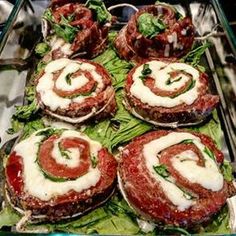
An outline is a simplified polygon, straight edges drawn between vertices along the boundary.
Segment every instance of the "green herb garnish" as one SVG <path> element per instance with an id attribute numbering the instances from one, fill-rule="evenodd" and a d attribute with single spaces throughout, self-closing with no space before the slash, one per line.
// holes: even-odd
<path id="1" fill-rule="evenodd" d="M 224 161 L 222 165 L 221 166 L 221 170 L 223 174 L 225 180 L 228 181 L 232 181 L 234 179 L 233 174 L 233 169 L 231 163 L 228 161 Z"/>
<path id="2" fill-rule="evenodd" d="M 78 32 L 78 29 L 72 26 L 66 25 L 62 25 L 55 24 L 53 25 L 53 29 L 54 29 L 56 34 L 60 37 L 64 39 L 66 42 L 71 43 L 72 43 L 75 37 L 77 32 Z"/>
<path id="3" fill-rule="evenodd" d="M 35 49 L 35 53 L 41 57 L 43 57 L 45 55 L 49 52 L 51 48 L 47 43 L 43 42 L 38 44 L 37 45 Z"/>
<path id="4" fill-rule="evenodd" d="M 73 74 L 70 73 L 66 75 L 65 79 L 67 84 L 71 85 L 71 75 Z"/>
<path id="5" fill-rule="evenodd" d="M 62 157 L 64 157 L 64 158 L 69 160 L 70 159 L 71 159 L 69 155 L 70 151 L 68 150 L 67 150 L 61 146 L 61 143 L 58 143 L 58 147 Z"/>
<path id="6" fill-rule="evenodd" d="M 196 80 L 191 79 L 191 83 L 190 83 L 188 87 L 187 85 L 187 88 L 183 91 L 180 93 L 174 94 L 176 95 L 171 96 L 171 98 L 174 98 L 184 93 L 185 93 L 195 87 L 196 81 Z"/>
<path id="7" fill-rule="evenodd" d="M 63 129 L 48 128 L 46 129 L 45 129 L 36 133 L 36 136 L 45 136 L 45 138 L 49 138 L 51 136 L 57 134 L 55 135 L 59 135 L 65 130 Z"/>
<path id="8" fill-rule="evenodd" d="M 96 168 L 96 167 L 98 163 L 97 157 L 93 155 L 89 158 L 91 159 L 92 167 L 95 168 Z"/>
<path id="9" fill-rule="evenodd" d="M 96 15 L 96 19 L 97 19 L 99 23 L 103 24 L 107 22 L 111 21 L 112 17 L 112 16 L 108 10 L 107 10 L 105 5 L 103 1 L 101 0 L 88 0 L 85 5 L 90 9 L 94 11 Z"/>
<path id="10" fill-rule="evenodd" d="M 149 13 L 144 13 L 140 15 L 137 20 L 138 25 L 138 29 L 141 34 L 148 38 L 152 38 L 154 37 L 165 30 L 166 28 L 166 26 L 163 21 L 159 18 Z"/>
<path id="11" fill-rule="evenodd" d="M 203 152 L 204 150 L 204 154 L 205 152 L 211 159 L 215 160 L 215 158 L 213 153 L 209 148 L 205 146 Z"/>
<path id="12" fill-rule="evenodd" d="M 152 71 L 149 67 L 149 64 L 145 64 L 144 63 L 143 68 L 141 72 L 142 75 L 138 77 L 141 79 L 142 80 L 143 80 L 149 75 L 153 72 Z"/>
<path id="13" fill-rule="evenodd" d="M 182 141 L 181 142 L 181 143 L 188 144 L 192 144 L 193 142 L 193 140 L 191 139 L 186 139 Z"/>
<path id="14" fill-rule="evenodd" d="M 27 120 L 39 110 L 39 107 L 36 101 L 36 99 L 35 99 L 28 105 L 18 106 L 14 106 L 16 107 L 16 111 L 14 115 L 12 116 L 17 118 L 19 119 L 26 120 Z"/>
<path id="15" fill-rule="evenodd" d="M 49 8 L 47 8 L 44 13 L 42 17 L 50 22 L 52 22 L 54 20 L 52 12 Z"/>
<path id="16" fill-rule="evenodd" d="M 167 167 L 163 164 L 157 166 L 153 166 L 154 169 L 156 173 L 164 178 L 170 177 L 168 176 L 170 175 L 168 169 L 167 171 Z"/>
<path id="17" fill-rule="evenodd" d="M 181 77 L 176 78 L 178 79 L 174 79 L 172 78 L 170 76 L 166 82 L 166 85 L 170 85 L 174 83 L 175 82 L 177 82 L 181 80 L 183 78 Z"/>
<path id="18" fill-rule="evenodd" d="M 205 52 L 205 50 L 211 46 L 211 44 L 210 43 L 206 43 L 200 46 L 196 47 L 192 50 L 185 56 L 180 60 L 180 61 L 191 64 L 193 67 L 197 67 L 200 62 L 200 60 L 202 56 Z"/>

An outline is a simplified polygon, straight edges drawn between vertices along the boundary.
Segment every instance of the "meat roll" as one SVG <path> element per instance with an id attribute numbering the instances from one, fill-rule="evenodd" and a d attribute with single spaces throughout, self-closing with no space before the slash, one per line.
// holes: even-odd
<path id="1" fill-rule="evenodd" d="M 47 128 L 34 133 L 29 137 L 17 144 L 8 158 L 5 170 L 8 194 L 14 207 L 20 211 L 26 211 L 30 210 L 32 213 L 32 219 L 45 219 L 53 221 L 82 214 L 104 202 L 113 192 L 116 180 L 116 171 L 117 165 L 116 161 L 110 153 L 97 142 L 92 140 L 88 137 L 80 132 L 62 129 L 57 129 Z"/>
<path id="2" fill-rule="evenodd" d="M 219 167 L 223 161 L 223 155 L 216 147 L 212 139 L 205 135 L 199 133 L 177 130 L 179 131 L 167 131 L 161 130 L 148 133 L 137 138 L 125 147 L 121 153 L 121 161 L 119 167 L 119 180 L 122 191 L 129 204 L 144 218 L 159 223 L 184 227 L 188 228 L 206 221 L 214 214 L 219 211 L 225 203 L 231 192 L 232 184 L 225 181 Z"/>
<path id="3" fill-rule="evenodd" d="M 103 117 L 114 114 L 116 110 L 115 91 L 111 84 L 111 79 L 109 74 L 101 65 L 85 60 L 73 60 L 62 58 L 49 62 L 43 71 L 36 80 L 36 88 L 38 104 L 45 112 L 54 117 L 71 123 L 78 123 L 86 121 L 92 117 L 97 119 Z"/>
<path id="4" fill-rule="evenodd" d="M 194 27 L 190 18 L 188 17 L 183 17 L 173 6 L 161 3 L 157 3 L 156 5 L 150 5 L 140 9 L 137 13 L 132 16 L 128 23 L 120 32 L 115 41 L 115 46 L 119 55 L 123 58 L 128 60 L 132 59 L 136 60 L 140 60 L 140 58 L 178 58 L 183 56 L 191 49 L 194 38 Z"/>
<path id="5" fill-rule="evenodd" d="M 52 59 L 57 59 L 61 57 L 67 57 L 77 53 L 80 57 L 91 58 L 95 57 L 102 52 L 106 48 L 108 35 L 108 31 L 111 25 L 113 19 L 110 13 L 107 10 L 102 0 L 89 0 L 86 4 L 81 4 L 77 2 L 68 0 L 66 1 L 57 0 L 52 2 L 51 7 L 48 8 L 43 15 L 42 26 L 43 33 L 45 37 L 49 34 L 49 43 L 52 49 L 51 54 Z"/>
<path id="6" fill-rule="evenodd" d="M 216 107 L 219 102 L 219 97 L 208 93 L 208 76 L 197 69 L 189 65 L 184 63 L 155 60 L 152 60 L 133 68 L 128 75 L 125 86 L 126 97 L 125 101 L 127 109 L 134 115 L 140 118 L 156 125 L 173 127 L 191 125 L 202 122 L 212 111 Z"/>

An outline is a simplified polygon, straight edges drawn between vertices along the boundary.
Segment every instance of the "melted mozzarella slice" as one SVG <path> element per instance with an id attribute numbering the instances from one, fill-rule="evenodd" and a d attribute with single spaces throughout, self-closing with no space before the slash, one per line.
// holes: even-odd
<path id="1" fill-rule="evenodd" d="M 157 106 L 170 108 L 184 103 L 190 106 L 197 99 L 198 95 L 198 91 L 201 84 L 199 80 L 199 72 L 191 66 L 184 63 L 173 63 L 167 64 L 163 62 L 159 61 L 151 61 L 147 63 L 152 72 L 150 75 L 155 81 L 155 86 L 160 89 L 164 91 L 169 91 L 173 92 L 184 86 L 189 79 L 184 73 L 180 74 L 181 79 L 173 83 L 169 84 L 167 82 L 170 77 L 171 72 L 179 71 L 183 70 L 192 76 L 192 80 L 193 80 L 195 84 L 192 88 L 185 92 L 173 98 L 169 97 L 159 96 L 152 92 L 150 88 L 144 85 L 143 81 L 139 78 L 142 76 L 143 65 L 138 67 L 133 75 L 133 83 L 130 89 L 130 93 L 135 97 L 139 99 L 143 102 L 151 106 Z"/>
<path id="2" fill-rule="evenodd" d="M 40 199 L 44 201 L 47 201 L 56 196 L 65 194 L 72 190 L 77 192 L 81 192 L 97 184 L 100 178 L 101 174 L 99 169 L 90 167 L 88 172 L 84 175 L 74 180 L 70 180 L 63 182 L 55 182 L 45 177 L 37 162 L 37 158 L 39 146 L 39 143 L 43 141 L 44 136 L 40 135 L 36 132 L 28 138 L 17 144 L 14 150 L 18 155 L 22 157 L 23 164 L 24 168 L 23 173 L 24 181 L 24 185 L 25 191 L 31 195 Z M 97 156 L 98 152 L 102 147 L 101 144 L 88 138 L 87 136 L 76 131 L 67 130 L 62 133 L 61 138 L 72 138 L 77 137 L 83 139 L 89 143 L 91 156 Z M 57 151 L 53 150 L 53 155 L 57 162 L 73 166 L 75 165 L 75 153 L 72 154 L 72 161 L 68 160 L 62 161 L 58 155 Z"/>
<path id="3" fill-rule="evenodd" d="M 202 167 L 196 164 L 198 158 L 195 153 L 189 150 L 181 153 L 175 156 L 171 159 L 174 168 L 185 178 L 190 182 L 199 184 L 203 187 L 209 190 L 214 191 L 218 191 L 222 189 L 224 181 L 222 175 L 219 171 L 216 162 L 212 159 L 204 152 L 205 146 L 201 142 L 200 138 L 189 133 L 179 132 L 171 132 L 171 133 L 150 142 L 144 145 L 143 152 L 144 157 L 146 165 L 153 178 L 155 178 L 160 184 L 164 192 L 169 200 L 181 211 L 188 209 L 191 206 L 195 204 L 195 200 L 189 199 L 189 196 L 185 192 L 175 185 L 173 178 L 169 177 L 168 178 L 164 178 L 156 173 L 153 167 L 159 165 L 158 154 L 163 150 L 169 147 L 180 143 L 185 140 L 191 139 L 193 142 L 201 152 L 204 158 L 205 162 L 205 167 Z"/>
<path id="4" fill-rule="evenodd" d="M 45 71 L 44 75 L 40 78 L 38 83 L 36 87 L 36 91 L 40 94 L 40 102 L 46 106 L 50 108 L 51 111 L 55 111 L 58 109 L 66 109 L 72 103 L 83 103 L 85 99 L 89 96 L 89 97 L 93 97 L 97 95 L 97 91 L 104 87 L 103 79 L 101 75 L 96 71 L 96 67 L 90 63 L 72 60 L 65 58 L 61 58 L 51 62 L 47 64 L 44 71 Z M 56 87 L 56 88 L 66 92 L 67 91 L 71 92 L 72 91 L 79 89 L 88 83 L 88 79 L 83 73 L 70 79 L 70 82 L 67 81 L 67 76 L 70 77 L 71 74 L 79 70 L 86 71 L 90 72 L 93 78 L 97 83 L 97 89 L 89 95 L 81 95 L 73 98 L 59 96 L 54 90 L 54 82 Z M 54 81 L 54 73 L 59 72 L 60 70 L 60 74 L 56 81 Z"/>

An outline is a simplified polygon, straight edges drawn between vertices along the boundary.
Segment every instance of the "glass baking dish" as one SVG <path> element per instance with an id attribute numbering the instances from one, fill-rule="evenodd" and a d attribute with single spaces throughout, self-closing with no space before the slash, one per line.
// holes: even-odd
<path id="1" fill-rule="evenodd" d="M 222 151 L 226 159 L 230 160 L 235 171 L 236 169 L 236 84 L 236 69 L 233 62 L 228 58 L 235 53 L 234 43 L 232 43 L 232 33 L 227 22 L 224 14 L 217 0 L 210 1 L 168 1 L 172 4 L 182 13 L 191 17 L 196 28 L 196 38 L 202 42 L 209 41 L 212 45 L 205 53 L 202 59 L 202 63 L 206 67 L 206 71 L 210 77 L 210 86 L 213 93 L 220 96 L 221 103 L 217 110 L 222 129 L 221 139 Z M 36 63 L 34 56 L 34 50 L 35 46 L 42 38 L 41 31 L 40 18 L 44 10 L 49 5 L 49 0 L 39 0 L 31 1 L 17 0 L 4 29 L 0 37 L 0 78 L 1 82 L 0 91 L 0 128 L 1 146 L 5 147 L 5 143 L 14 137 L 5 132 L 10 126 L 11 117 L 14 113 L 15 109 L 15 105 L 20 105 L 24 103 L 24 91 L 25 85 L 35 69 Z M 128 7 L 116 9 L 111 12 L 118 17 L 118 21 L 113 28 L 117 30 L 121 28 L 129 18 L 132 12 Z M 113 1 L 104 1 L 107 6 L 128 2 L 121 0 L 115 0 Z M 143 5 L 143 1 L 129 1 L 129 3 L 139 7 Z M 149 0 L 144 3 L 149 5 L 155 1 Z M 10 229 L 6 228 L 7 232 Z"/>

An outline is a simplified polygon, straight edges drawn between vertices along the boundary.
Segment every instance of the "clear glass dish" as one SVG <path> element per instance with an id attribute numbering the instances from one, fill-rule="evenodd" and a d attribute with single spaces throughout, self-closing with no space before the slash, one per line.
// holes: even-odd
<path id="1" fill-rule="evenodd" d="M 236 70 L 235 63 L 230 60 L 231 56 L 236 52 L 234 37 L 232 31 L 220 6 L 218 0 L 210 1 L 168 1 L 175 5 L 180 12 L 190 16 L 196 28 L 196 35 L 203 43 L 206 39 L 213 44 L 206 52 L 203 59 L 203 62 L 210 77 L 210 84 L 212 92 L 220 96 L 221 103 L 217 111 L 222 127 L 222 150 L 226 158 L 230 161 L 236 171 L 236 79 Z M 17 0 L 13 9 L 0 37 L 0 128 L 1 146 L 13 137 L 5 132 L 10 126 L 11 117 L 15 111 L 14 106 L 21 105 L 24 101 L 24 89 L 28 79 L 32 74 L 34 70 L 36 62 L 32 56 L 35 45 L 40 41 L 41 37 L 40 18 L 44 10 L 49 3 L 49 0 L 37 0 L 33 1 Z M 118 17 L 119 23 L 114 26 L 117 30 L 127 21 L 131 13 L 129 8 L 123 7 L 111 12 Z M 124 0 L 115 0 L 113 1 L 103 1 L 109 6 L 125 2 Z M 143 5 L 143 1 L 128 1 L 138 7 Z M 153 3 L 153 0 L 147 0 L 145 4 Z M 1 232 L 3 235 L 8 233 Z"/>

